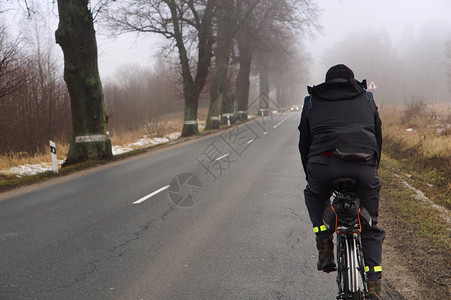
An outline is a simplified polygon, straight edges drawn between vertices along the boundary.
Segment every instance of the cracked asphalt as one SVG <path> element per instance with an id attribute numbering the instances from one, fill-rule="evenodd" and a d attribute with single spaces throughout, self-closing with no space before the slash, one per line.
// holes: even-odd
<path id="1" fill-rule="evenodd" d="M 335 275 L 316 272 L 316 252 L 312 230 L 301 193 L 305 185 L 304 177 L 297 148 L 299 113 L 276 115 L 211 135 L 140 155 L 129 159 L 75 174 L 53 181 L 0 195 L 0 299 L 335 299 L 336 292 Z M 166 189 L 137 204 L 132 203 L 171 183 L 175 177 L 181 179 L 179 189 L 172 187 L 170 192 L 179 190 L 181 197 L 192 191 L 193 205 L 175 206 Z M 191 174 L 200 180 L 201 186 L 193 181 L 182 182 L 187 176 L 179 174 Z"/>

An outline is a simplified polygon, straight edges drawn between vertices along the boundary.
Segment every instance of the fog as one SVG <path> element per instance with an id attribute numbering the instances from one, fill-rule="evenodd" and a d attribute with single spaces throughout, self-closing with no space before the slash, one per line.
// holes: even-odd
<path id="1" fill-rule="evenodd" d="M 330 66 L 340 63 L 346 64 L 354 71 L 356 79 L 374 81 L 378 88 L 374 92 L 378 103 L 404 103 L 412 101 L 435 102 L 451 102 L 451 79 L 450 75 L 451 65 L 451 55 L 445 45 L 451 40 L 451 10 L 449 1 L 349 1 L 327 0 L 318 2 L 322 12 L 322 31 L 307 43 L 307 50 L 312 54 L 313 62 L 308 85 L 320 84 L 324 79 L 325 73 Z"/>
<path id="2" fill-rule="evenodd" d="M 447 74 L 449 67 L 445 53 L 446 37 L 451 37 L 451 32 L 437 24 L 433 26 L 425 26 L 418 36 L 405 36 L 402 45 L 396 45 L 391 41 L 387 32 L 372 33 L 366 36 L 353 33 L 326 49 L 322 58 L 323 65 L 330 66 L 339 63 L 344 63 L 354 70 L 356 78 L 375 82 L 378 89 L 374 91 L 381 103 L 403 103 L 407 101 L 442 102 L 450 102 L 450 79 Z"/>
<path id="3" fill-rule="evenodd" d="M 381 103 L 404 103 L 414 100 L 429 102 L 451 102 L 451 53 L 446 54 L 446 43 L 451 40 L 451 2 L 447 0 L 414 1 L 364 0 L 322 0 L 313 2 L 317 7 L 319 16 L 316 22 L 321 27 L 299 37 L 303 59 L 298 62 L 300 69 L 305 70 L 290 82 L 297 82 L 296 90 L 299 94 L 296 101 L 302 101 L 307 85 L 315 85 L 322 82 L 328 68 L 339 63 L 344 63 L 353 69 L 357 79 L 362 80 L 374 81 L 378 88 L 374 91 L 377 101 Z M 100 76 L 106 81 L 116 80 L 121 77 L 120 70 L 129 65 L 138 64 L 149 69 L 153 69 L 164 40 L 153 35 L 144 35 L 127 34 L 115 37 L 109 36 L 106 28 L 98 23 L 96 27 L 98 43 Z M 30 20 L 25 19 L 23 11 L 14 10 L 2 15 L 14 38 L 14 31 L 23 32 L 24 24 L 31 22 L 43 22 L 41 38 L 53 39 L 55 29 L 57 25 L 57 17 L 54 6 L 42 6 Z M 62 56 L 59 47 L 53 46 L 54 50 L 62 68 Z M 11 1 L 11 6 L 18 2 Z"/>

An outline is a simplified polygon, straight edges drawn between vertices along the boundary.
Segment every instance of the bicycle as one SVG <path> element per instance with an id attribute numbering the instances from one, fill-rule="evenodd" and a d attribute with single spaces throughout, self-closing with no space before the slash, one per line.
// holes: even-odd
<path id="1" fill-rule="evenodd" d="M 338 291 L 337 300 L 360 300 L 369 299 L 368 292 L 367 279 L 365 271 L 365 266 L 360 235 L 364 224 L 371 226 L 371 218 L 366 210 L 360 206 L 360 201 L 352 191 L 356 184 L 356 180 L 351 178 L 338 178 L 332 182 L 333 195 L 331 204 L 326 210 L 324 214 L 324 222 L 329 231 L 335 230 L 336 238 L 337 277 Z"/>

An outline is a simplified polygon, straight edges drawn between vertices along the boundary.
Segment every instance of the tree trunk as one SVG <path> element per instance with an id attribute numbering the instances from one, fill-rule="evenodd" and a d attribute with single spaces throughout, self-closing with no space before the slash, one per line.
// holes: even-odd
<path id="1" fill-rule="evenodd" d="M 211 63 L 213 39 L 212 30 L 212 20 L 214 12 L 214 1 L 208 1 L 198 28 L 198 60 L 195 78 L 192 77 L 188 58 L 178 17 L 177 9 L 175 4 L 169 6 L 173 18 L 172 20 L 174 27 L 174 36 L 179 52 L 182 68 L 182 73 L 184 89 L 185 107 L 184 123 L 182 131 L 182 137 L 190 136 L 199 134 L 197 117 L 199 97 L 207 79 Z"/>
<path id="2" fill-rule="evenodd" d="M 69 165 L 84 160 L 112 157 L 111 141 L 106 134 L 107 128 L 102 87 L 98 70 L 97 51 L 97 46 L 92 14 L 88 8 L 88 0 L 58 0 L 59 25 L 55 35 L 56 41 L 62 48 L 64 55 L 64 78 L 70 95 L 73 124 L 73 136 L 65 165 Z"/>
<path id="3" fill-rule="evenodd" d="M 279 107 L 283 107 L 283 99 L 282 101 L 283 95 L 282 97 L 283 92 L 281 87 L 281 83 L 278 81 L 275 82 L 276 94 L 276 101 Z"/>
<path id="4" fill-rule="evenodd" d="M 213 81 L 210 93 L 210 104 L 207 121 L 206 129 L 218 129 L 220 125 L 220 115 L 222 111 L 228 113 L 232 111 L 223 111 L 223 104 L 227 98 L 226 95 L 228 91 L 228 80 L 227 75 L 231 49 L 232 45 L 232 39 L 231 30 L 233 27 L 233 21 L 232 17 L 234 0 L 220 0 L 218 11 L 217 47 L 215 51 L 216 67 Z"/>
<path id="5" fill-rule="evenodd" d="M 222 114 L 224 118 L 222 118 L 222 124 L 228 124 L 233 121 L 235 107 L 234 106 L 234 97 L 229 92 L 225 92 L 223 97 Z"/>
<path id="6" fill-rule="evenodd" d="M 262 62 L 260 68 L 260 94 L 259 111 L 265 116 L 269 114 L 269 93 L 268 72 L 268 67 L 266 62 Z"/>
<path id="7" fill-rule="evenodd" d="M 252 58 L 252 51 L 247 43 L 246 39 L 241 36 L 237 38 L 239 51 L 239 62 L 240 66 L 238 74 L 236 80 L 236 88 L 237 110 L 238 118 L 244 121 L 248 119 L 249 99 L 250 77 Z"/>
<path id="8" fill-rule="evenodd" d="M 183 127 L 181 136 L 185 137 L 188 136 L 198 135 L 199 134 L 198 127 L 197 115 L 198 109 L 198 104 L 199 96 L 196 97 L 194 96 L 190 98 L 189 95 L 185 95 L 185 102 L 184 121 L 184 125 Z"/>
<path id="9" fill-rule="evenodd" d="M 290 105 L 288 100 L 292 97 L 292 91 L 286 82 L 288 81 L 288 79 L 280 78 L 273 84 L 275 84 L 276 92 L 276 103 L 278 108 L 286 108 Z"/>

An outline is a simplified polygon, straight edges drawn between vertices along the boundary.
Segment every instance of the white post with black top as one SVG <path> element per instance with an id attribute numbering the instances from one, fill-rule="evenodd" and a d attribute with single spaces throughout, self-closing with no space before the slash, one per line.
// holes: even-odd
<path id="1" fill-rule="evenodd" d="M 56 146 L 55 142 L 51 141 L 50 142 L 50 148 L 52 160 L 52 168 L 54 173 L 58 173 L 58 168 L 56 152 Z"/>

